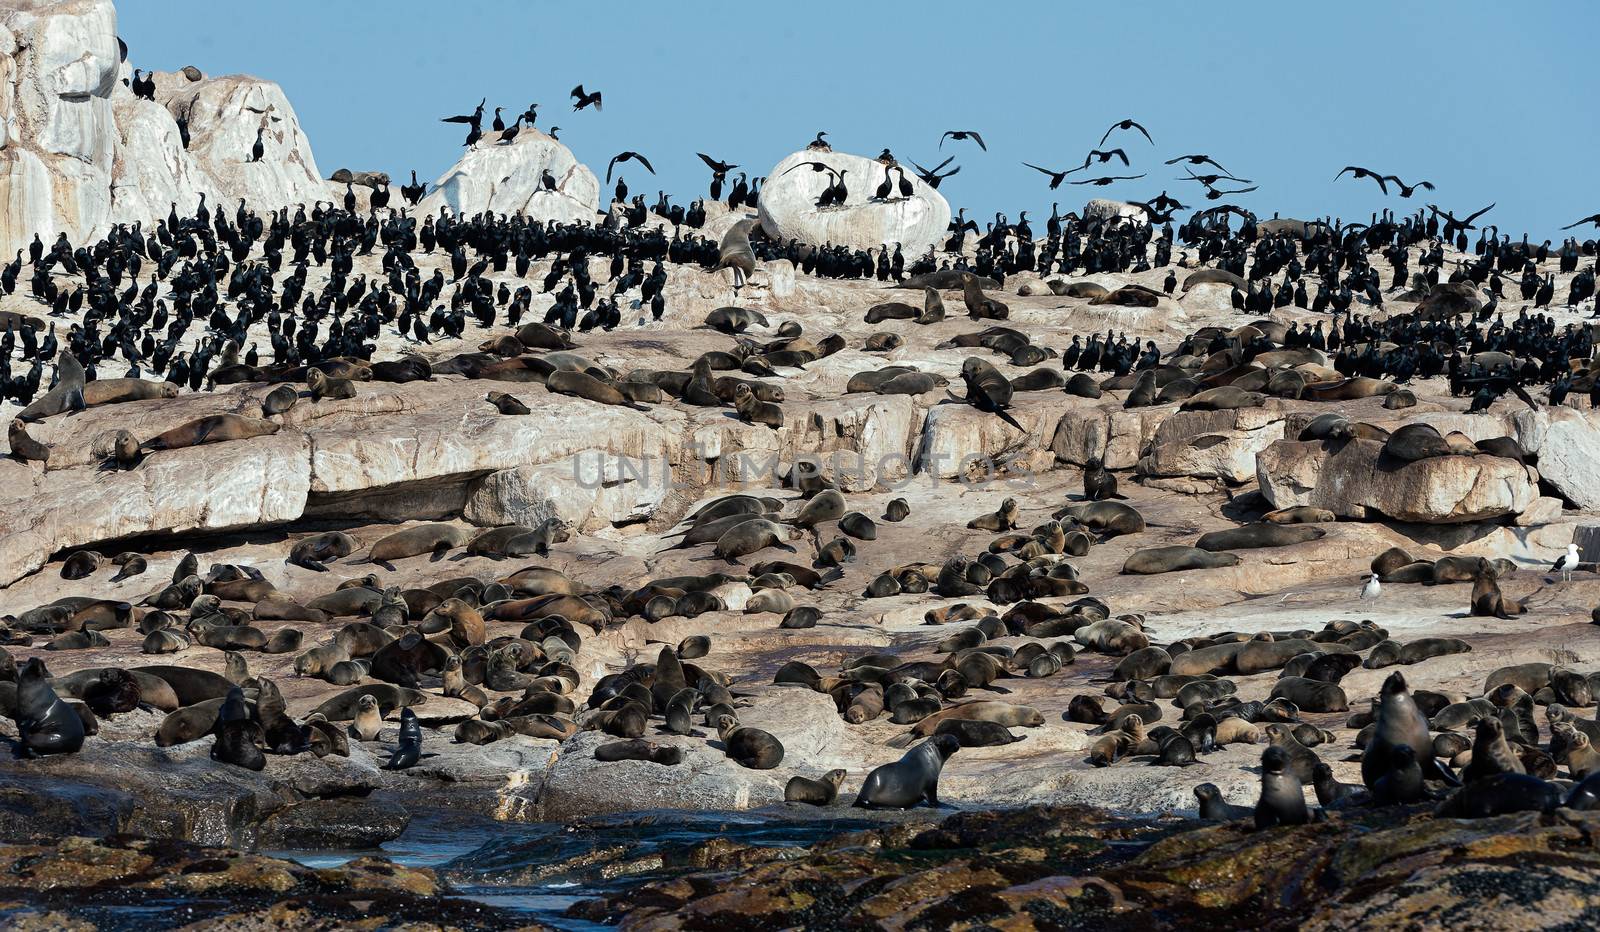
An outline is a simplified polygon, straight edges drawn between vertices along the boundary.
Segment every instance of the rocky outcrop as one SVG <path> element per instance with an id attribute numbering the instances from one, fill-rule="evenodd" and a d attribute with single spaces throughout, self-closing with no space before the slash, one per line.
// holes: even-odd
<path id="1" fill-rule="evenodd" d="M 873 195 L 885 176 L 885 166 L 871 159 L 844 153 L 803 150 L 786 157 L 769 171 L 759 199 L 760 224 L 768 236 L 783 242 L 794 240 L 814 246 L 830 244 L 863 249 L 900 245 L 908 260 L 943 240 L 952 214 L 947 200 L 909 170 L 905 173 L 913 188 L 911 197 L 899 196 L 899 171 L 890 171 L 892 194 L 881 200 Z M 842 205 L 818 208 L 815 202 L 830 183 L 830 174 L 799 166 L 806 161 L 827 164 L 835 174 L 843 172 L 848 195 Z"/>
<path id="2" fill-rule="evenodd" d="M 1084 216 L 1105 219 L 1110 219 L 1120 217 L 1126 217 L 1142 223 L 1146 220 L 1147 215 L 1144 208 L 1136 204 L 1108 199 L 1095 198 L 1088 201 L 1084 208 Z"/>
<path id="3" fill-rule="evenodd" d="M 325 197 L 308 141 L 280 87 L 274 83 L 243 75 L 193 78 L 184 72 L 156 73 L 157 101 L 139 100 L 121 80 L 131 74 L 129 64 L 120 61 L 114 8 L 110 0 L 29 0 L 0 11 L 0 187 L 0 251 L 8 254 L 40 235 L 47 243 L 62 231 L 76 244 L 104 234 L 113 223 L 157 220 L 174 205 L 189 213 L 204 193 L 212 205 L 243 197 L 261 212 Z M 263 130 L 264 156 L 258 161 L 248 161 L 258 128 Z M 184 147 L 176 120 L 188 119 L 189 145 Z"/>
<path id="4" fill-rule="evenodd" d="M 308 140 L 289 101 L 276 83 L 245 75 L 209 77 L 194 82 L 181 73 L 157 75 L 157 96 L 174 118 L 187 118 L 191 140 L 186 153 L 211 180 L 228 208 L 241 197 L 258 213 L 314 201 L 326 196 L 325 182 L 321 179 Z M 258 130 L 265 150 L 260 161 L 249 161 Z M 162 153 L 135 152 L 127 155 L 129 159 L 161 158 Z"/>
<path id="5" fill-rule="evenodd" d="M 1391 462 L 1381 457 L 1383 445 L 1377 441 L 1355 440 L 1340 444 L 1283 440 L 1271 444 L 1257 456 L 1257 475 L 1263 495 L 1276 509 L 1304 504 L 1326 509 L 1341 517 L 1360 520 L 1379 516 L 1420 523 L 1461 523 L 1518 514 L 1535 503 L 1539 489 L 1529 469 L 1513 459 L 1489 456 L 1438 456 L 1407 463 Z"/>
<path id="6" fill-rule="evenodd" d="M 0 12 L 0 166 L 0 250 L 7 256 L 39 234 L 48 242 L 63 230 L 76 242 L 105 230 L 110 218 L 113 155 L 117 139 L 112 102 L 113 89 L 118 87 L 119 61 L 115 13 L 111 0 L 74 0 L 54 2 L 13 2 Z"/>
<path id="7" fill-rule="evenodd" d="M 570 916 L 619 923 L 623 929 L 853 927 L 975 929 L 1145 928 L 1442 928 L 1465 924 L 1488 928 L 1542 928 L 1560 924 L 1583 925 L 1600 907 L 1600 894 L 1590 880 L 1600 861 L 1590 840 L 1600 820 L 1593 812 L 1522 813 L 1478 820 L 1437 819 L 1417 807 L 1332 816 L 1329 822 L 1252 832 L 1247 820 L 1211 825 L 1177 820 L 1135 821 L 1088 808 L 1034 807 L 1023 810 L 959 813 L 934 826 L 925 822 L 859 830 L 817 843 L 797 858 L 792 850 L 706 843 L 698 859 L 704 872 L 674 877 L 572 907 Z"/>
<path id="8" fill-rule="evenodd" d="M 19 929 L 91 929 L 103 926 L 107 915 L 125 914 L 129 904 L 169 903 L 171 919 L 203 928 L 393 928 L 421 923 L 440 928 L 506 928 L 525 925 L 526 918 L 454 895 L 431 869 L 404 866 L 379 857 L 360 857 L 336 866 L 314 867 L 266 855 L 180 842 L 131 837 L 96 841 L 84 838 L 62 838 L 44 844 L 0 845 L 0 868 L 8 875 L 7 927 Z"/>
<path id="9" fill-rule="evenodd" d="M 459 161 L 432 184 L 418 207 L 418 213 L 437 213 L 441 207 L 465 216 L 485 211 L 509 215 L 520 214 L 535 220 L 564 222 L 595 222 L 599 203 L 599 182 L 592 170 L 580 163 L 565 145 L 536 129 L 523 128 L 510 144 L 501 143 L 492 131 L 467 150 Z M 542 181 L 546 172 L 554 179 L 554 190 L 547 190 Z"/>
<path id="10" fill-rule="evenodd" d="M 1184 477 L 1220 479 L 1238 485 L 1256 477 L 1258 453 L 1284 437 L 1284 416 L 1279 410 L 1264 408 L 1247 408 L 1234 410 L 1175 412 L 1160 423 L 1148 452 L 1138 463 L 1138 471 L 1144 475 L 1160 477 Z"/>

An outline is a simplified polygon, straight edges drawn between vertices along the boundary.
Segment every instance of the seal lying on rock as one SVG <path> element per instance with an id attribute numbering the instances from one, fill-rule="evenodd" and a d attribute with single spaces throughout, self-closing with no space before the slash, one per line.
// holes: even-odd
<path id="1" fill-rule="evenodd" d="M 1129 556 L 1121 571 L 1125 575 L 1152 575 L 1184 570 L 1219 568 L 1237 565 L 1241 561 L 1237 555 L 1226 552 L 1213 552 L 1194 547 L 1171 546 L 1153 548 L 1137 551 Z"/>

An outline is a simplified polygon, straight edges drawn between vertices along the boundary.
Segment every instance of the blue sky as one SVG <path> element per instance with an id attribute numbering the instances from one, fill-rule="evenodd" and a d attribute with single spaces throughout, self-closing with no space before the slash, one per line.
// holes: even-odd
<path id="1" fill-rule="evenodd" d="M 1162 159 L 1205 152 L 1261 189 L 1231 200 L 1260 213 L 1362 219 L 1386 204 L 1401 211 L 1429 200 L 1462 216 L 1497 201 L 1484 221 L 1543 240 L 1578 218 L 1599 211 L 1597 69 L 1588 46 L 1600 24 L 1600 6 L 1584 3 L 1300 3 L 835 3 L 551 3 L 502 0 L 241 3 L 189 0 L 122 0 L 118 25 L 136 67 L 248 73 L 280 82 L 300 117 L 324 176 L 340 166 L 434 179 L 456 160 L 463 130 L 438 118 L 468 111 L 484 95 L 512 115 L 538 100 L 541 126 L 560 125 L 562 139 L 601 176 L 610 157 L 627 148 L 645 153 L 661 177 L 627 165 L 629 188 L 651 199 L 662 188 L 681 204 L 705 193 L 709 175 L 694 154 L 700 150 L 758 175 L 825 129 L 837 148 L 873 156 L 884 146 L 927 167 L 952 153 L 963 170 L 940 190 L 981 221 L 996 211 L 1046 216 L 1054 199 L 1070 210 L 1095 194 L 1143 200 L 1164 189 L 1187 204 L 1204 206 L 1203 190 Z M 1134 133 L 1115 133 L 1109 145 L 1126 148 L 1140 181 L 1047 191 L 1047 181 L 1021 161 L 1062 169 L 1080 163 L 1110 124 L 1126 116 L 1148 126 L 1156 146 Z M 1439 185 L 1407 201 L 1382 195 L 1371 181 L 1331 180 L 1348 163 Z M 566 94 L 578 82 L 605 93 L 604 111 L 573 113 Z M 989 145 L 987 154 L 970 142 L 937 144 L 946 129 L 977 129 Z"/>

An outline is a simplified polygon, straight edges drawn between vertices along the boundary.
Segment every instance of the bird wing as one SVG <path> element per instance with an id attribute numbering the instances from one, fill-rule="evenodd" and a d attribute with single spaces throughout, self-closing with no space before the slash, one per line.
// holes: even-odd
<path id="1" fill-rule="evenodd" d="M 942 169 L 952 161 L 956 157 L 952 155 L 934 167 L 932 171 L 936 173 Z"/>
<path id="2" fill-rule="evenodd" d="M 645 167 L 651 174 L 655 174 L 653 167 L 643 155 L 638 153 L 630 153 L 631 156 Z"/>
<path id="3" fill-rule="evenodd" d="M 1153 146 L 1153 139 L 1144 127 L 1135 121 L 1129 120 L 1130 128 L 1138 129 Z"/>
<path id="4" fill-rule="evenodd" d="M 986 145 L 983 139 L 979 133 L 975 131 L 968 131 L 968 135 L 970 135 L 972 139 L 978 143 L 983 151 L 987 151 Z"/>
<path id="5" fill-rule="evenodd" d="M 1496 203 L 1491 203 L 1490 205 L 1470 215 L 1463 221 L 1463 225 L 1469 225 L 1479 217 L 1485 214 L 1496 206 Z"/>
<path id="6" fill-rule="evenodd" d="M 957 166 L 949 172 L 941 177 L 944 178 L 948 178 L 953 176 L 961 170 L 961 166 Z"/>
<path id="7" fill-rule="evenodd" d="M 613 157 L 608 164 L 608 168 L 606 178 L 606 183 L 609 184 L 611 179 L 613 169 L 615 164 L 621 159 L 625 158 L 628 153 L 624 153 L 621 155 Z"/>
<path id="8" fill-rule="evenodd" d="M 1116 155 L 1122 160 L 1125 166 L 1128 166 L 1130 163 L 1124 149 L 1119 147 L 1106 153 L 1108 155 Z"/>
<path id="9" fill-rule="evenodd" d="M 952 131 L 947 131 L 941 136 L 938 148 L 942 150 L 942 145 L 945 140 L 952 135 Z"/>
<path id="10" fill-rule="evenodd" d="M 1580 220 L 1570 225 L 1560 228 L 1563 230 L 1569 230 L 1585 224 L 1595 224 L 1600 227 L 1600 214 L 1595 214 Z"/>
<path id="11" fill-rule="evenodd" d="M 581 84 L 574 87 L 570 93 L 569 96 L 573 98 L 578 98 L 580 99 L 586 96 L 583 86 Z"/>
<path id="12" fill-rule="evenodd" d="M 1510 387 L 1517 396 L 1521 400 L 1531 408 L 1537 410 L 1537 405 L 1528 393 L 1518 384 L 1512 383 Z"/>
<path id="13" fill-rule="evenodd" d="M 603 96 L 601 92 L 595 92 L 592 97 L 595 108 L 598 111 L 603 111 Z M 653 169 L 651 174 L 654 174 Z"/>
<path id="14" fill-rule="evenodd" d="M 1058 173 L 1053 171 L 1027 162 L 1022 162 L 1025 166 L 1033 169 L 1047 175 L 1054 177 L 1063 173 Z"/>
<path id="15" fill-rule="evenodd" d="M 1348 172 L 1356 172 L 1358 178 L 1365 170 L 1355 166 L 1346 166 L 1335 176 L 1335 180 L 1337 180 Z"/>
<path id="16" fill-rule="evenodd" d="M 450 117 L 442 118 L 440 122 L 468 124 L 473 121 L 472 115 L 456 115 Z"/>
<path id="17" fill-rule="evenodd" d="M 720 163 L 703 153 L 697 153 L 698 156 L 712 171 L 720 173 L 727 170 L 720 167 Z"/>

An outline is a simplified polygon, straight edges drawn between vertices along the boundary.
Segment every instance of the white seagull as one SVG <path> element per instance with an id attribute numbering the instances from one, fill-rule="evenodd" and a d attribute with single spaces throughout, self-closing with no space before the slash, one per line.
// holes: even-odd
<path id="1" fill-rule="evenodd" d="M 1569 543 L 1566 552 L 1553 563 L 1551 568 L 1551 572 L 1559 572 L 1563 581 L 1570 581 L 1571 573 L 1577 566 L 1579 562 L 1579 553 L 1576 543 Z"/>
<path id="2" fill-rule="evenodd" d="M 1361 600 L 1369 600 L 1378 598 L 1381 593 L 1381 586 L 1377 574 L 1370 574 L 1360 596 Z"/>

